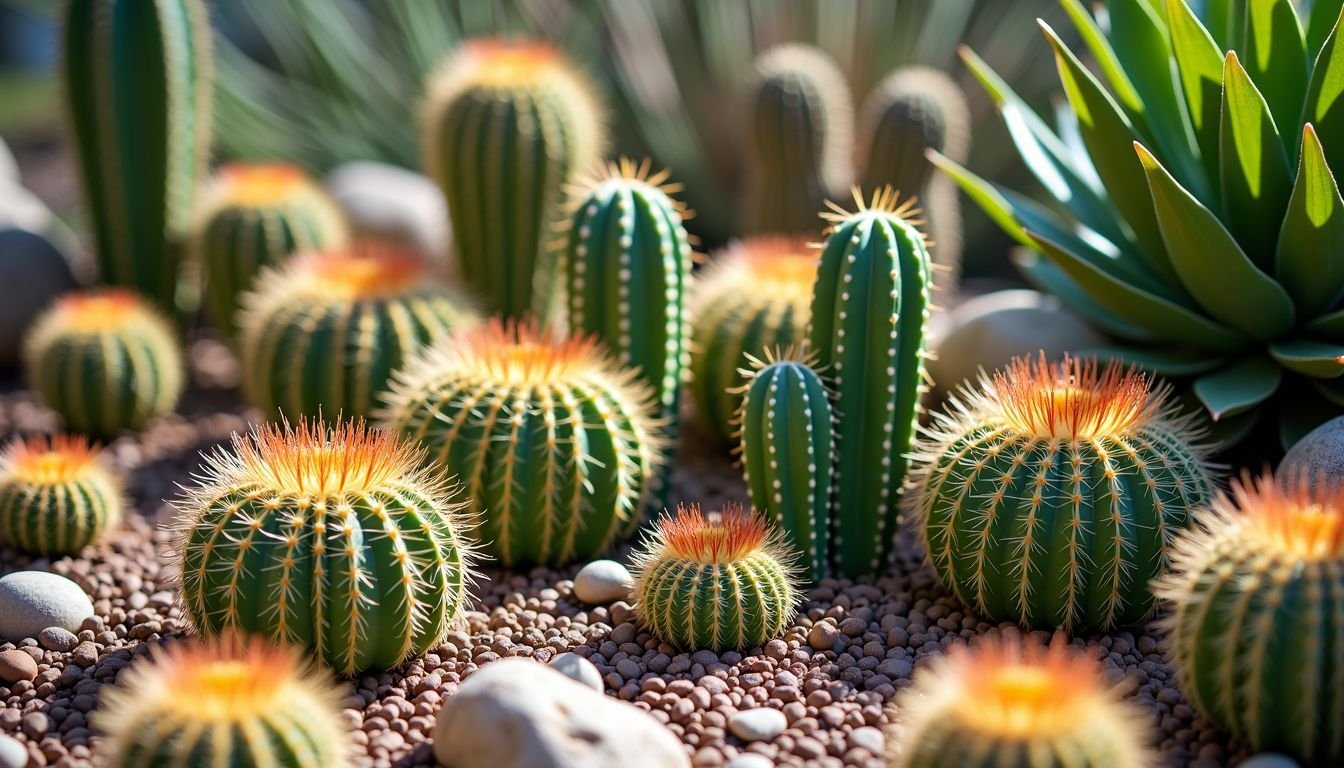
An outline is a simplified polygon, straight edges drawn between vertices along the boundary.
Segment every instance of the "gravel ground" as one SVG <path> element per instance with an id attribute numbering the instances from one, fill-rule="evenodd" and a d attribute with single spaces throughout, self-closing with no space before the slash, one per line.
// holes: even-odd
<path id="1" fill-rule="evenodd" d="M 978 634 L 1018 632 L 1015 627 L 990 625 L 964 610 L 937 585 L 912 542 L 903 541 L 894 572 L 878 580 L 826 581 L 814 586 L 794 627 L 782 638 L 743 653 L 677 653 L 634 624 L 629 604 L 585 607 L 572 596 L 572 579 L 578 567 L 510 573 L 489 570 L 468 620 L 437 649 L 397 670 L 353 680 L 343 713 L 368 755 L 361 765 L 432 766 L 429 738 L 438 706 L 479 666 L 512 654 L 544 660 L 568 650 L 590 658 L 603 674 L 608 693 L 648 710 L 682 739 L 696 766 L 721 766 L 743 751 L 763 753 L 780 765 L 880 767 L 886 730 L 893 716 L 888 704 L 923 658 Z M 164 560 L 169 541 L 159 527 L 172 513 L 166 501 L 199 465 L 199 451 L 218 444 L 256 415 L 239 406 L 228 387 L 237 377 L 219 346 L 204 341 L 192 347 L 195 384 L 179 415 L 162 420 L 141 435 L 119 439 L 110 448 L 117 464 L 127 472 L 134 509 L 118 533 L 80 558 L 36 559 L 0 547 L 0 574 L 22 569 L 48 569 L 73 579 L 91 593 L 97 616 L 86 622 L 72 650 L 47 650 L 30 639 L 19 644 L 39 662 L 37 679 L 0 687 L 0 731 L 28 745 L 32 765 L 89 766 L 93 737 L 87 723 L 100 691 L 152 643 L 185 636 L 189 629 L 175 602 Z M 1150 712 L 1166 765 L 1234 765 L 1246 751 L 1192 712 L 1161 655 L 1155 634 L 1137 630 L 1073 640 L 1101 661 L 1107 678 L 1131 686 L 1130 696 Z M 676 478 L 677 498 L 717 506 L 727 499 L 745 499 L 740 478 L 725 454 L 707 451 L 708 438 L 689 428 Z M 727 732 L 727 718 L 737 710 L 761 706 L 782 709 L 790 726 L 774 740 L 747 745 Z M 56 421 L 27 394 L 12 386 L 0 399 L 0 434 L 52 430 Z"/>

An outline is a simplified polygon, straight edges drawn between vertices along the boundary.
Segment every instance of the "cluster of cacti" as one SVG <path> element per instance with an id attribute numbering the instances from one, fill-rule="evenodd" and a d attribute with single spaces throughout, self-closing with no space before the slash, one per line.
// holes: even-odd
<path id="1" fill-rule="evenodd" d="M 334 249 L 345 245 L 348 236 L 343 214 L 326 193 L 297 166 L 278 164 L 233 164 L 220 169 L 196 222 L 193 237 L 193 252 L 205 281 L 206 306 L 217 329 L 231 342 L 237 337 L 236 316 L 239 296 L 248 289 L 262 268 L 278 264 L 297 252 Z"/>
<path id="2" fill-rule="evenodd" d="M 541 302 L 550 294 L 550 261 L 540 259 L 548 238 L 547 229 L 560 214 L 564 186 L 599 161 L 605 142 L 602 107 L 586 78 L 556 49 L 540 41 L 468 40 L 449 58 L 428 87 L 424 149 L 427 170 L 444 190 L 453 226 L 461 272 L 468 286 L 489 311 L 518 319 L 533 309 L 534 287 Z"/>
<path id="3" fill-rule="evenodd" d="M 92 720 L 103 736 L 98 746 L 99 763 L 113 768 L 139 768 L 143 766 L 244 766 L 254 768 L 340 768 L 351 764 L 353 743 L 340 716 L 342 693 L 326 673 L 303 661 L 296 650 L 234 635 L 207 642 L 179 641 L 170 646 L 155 646 L 150 656 L 136 662 L 116 680 L 116 685 L 104 689 Z"/>
<path id="4" fill-rule="evenodd" d="M 1121 699 L 1121 691 L 1105 685 L 1095 662 L 1067 645 L 1058 634 L 1047 648 L 1031 642 L 1024 647 L 1017 639 L 987 639 L 971 649 L 958 646 L 918 667 L 912 685 L 901 692 L 896 703 L 904 731 L 892 764 L 901 768 L 962 768 L 968 766 L 995 766 L 999 768 L 1147 768 L 1156 762 L 1149 745 L 1151 737 L 1144 712 Z"/>
<path id="5" fill-rule="evenodd" d="M 1312 765 L 1337 765 L 1344 761 L 1344 618 L 1344 491 L 1335 483 L 1308 487 L 1307 478 L 1265 478 L 1244 479 L 1206 509 L 1197 513 L 1194 526 L 1175 542 L 1170 573 L 1158 584 L 1159 595 L 1173 607 L 1161 622 L 1182 690 L 1206 717 L 1245 740 L 1256 750 L 1288 752 Z"/>
<path id="6" fill-rule="evenodd" d="M 472 574 L 473 548 L 464 535 L 462 509 L 445 474 L 427 466 L 422 452 L 392 435 L 350 421 L 331 427 L 315 421 L 302 421 L 294 428 L 288 424 L 260 426 L 247 436 L 235 434 L 231 452 L 223 449 L 211 456 L 199 483 L 178 500 L 177 552 L 183 606 L 198 631 L 207 636 L 236 630 L 307 648 L 343 674 L 391 668 L 437 644 L 465 607 Z"/>
<path id="7" fill-rule="evenodd" d="M 758 236 L 730 244 L 724 251 L 713 256 L 708 266 L 696 275 L 688 303 L 690 319 L 690 390 L 700 423 L 723 441 L 732 437 L 731 425 L 741 403 L 741 393 L 734 392 L 746 354 L 758 355 L 767 348 L 784 348 L 801 343 L 805 339 L 813 286 L 816 277 L 818 256 L 803 240 L 779 236 Z"/>
<path id="8" fill-rule="evenodd" d="M 72 0 L 66 5 L 63 54 L 65 95 L 103 282 L 134 288 L 164 309 L 172 308 L 197 186 L 204 176 L 210 148 L 212 83 L 211 30 L 203 0 Z"/>
<path id="9" fill-rule="evenodd" d="M 657 638 L 683 649 L 742 650 L 761 645 L 781 634 L 791 621 L 802 598 L 797 587 L 793 553 L 764 518 L 738 506 L 728 505 L 719 513 L 703 513 L 698 505 L 680 506 L 675 515 L 662 517 L 634 556 L 636 613 Z"/>
<path id="10" fill-rule="evenodd" d="M 239 349 L 244 378 L 243 389 L 251 401 L 271 413 L 364 417 L 373 410 L 395 371 L 432 340 L 476 323 L 475 313 L 435 278 L 426 257 L 414 250 L 387 242 L 357 240 L 344 249 L 300 253 L 283 266 L 262 271 L 252 290 L 241 298 Z"/>
<path id="11" fill-rule="evenodd" d="M 399 371 L 380 417 L 381 426 L 427 446 L 430 458 L 464 484 L 485 550 L 507 567 L 534 563 L 559 564 L 601 553 L 639 520 L 642 503 L 664 462 L 662 428 L 651 393 L 633 371 L 618 366 L 594 340 L 580 337 L 553 339 L 530 327 L 495 320 L 441 341 Z"/>
<path id="12" fill-rule="evenodd" d="M 20 550 L 45 556 L 72 554 L 95 542 L 119 523 L 122 511 L 122 487 L 118 478 L 103 466 L 99 453 L 86 438 L 59 435 L 52 438 L 38 437 L 14 440 L 0 457 L 0 539 Z"/>
<path id="13" fill-rule="evenodd" d="M 170 321 L 135 294 L 120 288 L 66 295 L 36 320 L 24 343 L 24 366 L 29 380 L 45 404 L 57 412 L 71 430 L 108 437 L 123 429 L 137 429 L 154 417 L 169 413 L 175 406 L 185 385 L 184 361 L 179 342 Z"/>

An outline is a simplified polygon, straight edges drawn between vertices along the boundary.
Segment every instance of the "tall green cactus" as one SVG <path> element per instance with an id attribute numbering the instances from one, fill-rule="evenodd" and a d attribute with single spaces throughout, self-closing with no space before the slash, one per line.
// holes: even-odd
<path id="1" fill-rule="evenodd" d="M 429 173 L 445 191 L 460 267 L 469 288 L 490 312 L 519 319 L 533 308 L 534 286 L 544 300 L 550 291 L 550 262 L 540 258 L 548 236 L 547 229 L 560 214 L 564 186 L 599 162 L 605 142 L 602 106 L 586 78 L 557 50 L 543 42 L 476 39 L 464 43 L 433 78 L 428 90 L 423 151 Z"/>
<path id="2" fill-rule="evenodd" d="M 833 384 L 837 451 L 832 548 L 836 567 L 844 575 L 877 573 L 887 562 L 897 530 L 900 492 L 909 462 L 906 457 L 914 437 L 921 394 L 925 391 L 924 358 L 925 327 L 929 314 L 929 258 L 911 201 L 900 203 L 890 187 L 874 193 L 868 204 L 855 192 L 856 211 L 851 213 L 835 205 L 827 217 L 832 225 L 825 240 L 811 311 L 810 345 Z"/>
<path id="3" fill-rule="evenodd" d="M 190 223 L 196 189 L 204 175 L 210 149 L 212 84 L 211 31 L 203 0 L 68 0 L 65 17 L 63 73 L 67 105 L 103 282 L 134 288 L 167 310 L 173 306 L 181 257 Z"/>
<path id="4" fill-rule="evenodd" d="M 0 455 L 0 539 L 23 551 L 44 555 L 74 554 L 98 540 L 117 525 L 122 513 L 122 487 L 118 478 L 103 465 L 100 454 L 87 439 L 68 435 L 15 440 Z"/>

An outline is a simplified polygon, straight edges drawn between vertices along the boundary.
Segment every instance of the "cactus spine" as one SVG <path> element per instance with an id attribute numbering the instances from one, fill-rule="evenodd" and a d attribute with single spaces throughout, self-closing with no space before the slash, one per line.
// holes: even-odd
<path id="1" fill-rule="evenodd" d="M 61 435 L 53 438 L 38 437 L 12 442 L 0 459 L 0 538 L 23 551 L 45 556 L 73 554 L 98 540 L 119 522 L 122 511 L 122 489 L 120 481 L 102 465 L 99 454 L 85 438 Z"/>
<path id="2" fill-rule="evenodd" d="M 619 368 L 592 339 L 551 340 L 528 327 L 494 321 L 441 341 L 398 372 L 379 421 L 386 428 L 427 446 L 431 459 L 464 483 L 488 553 L 507 567 L 526 564 L 561 564 L 603 553 L 639 514 L 641 500 L 663 463 L 663 443 L 650 390 L 630 370 Z"/>
<path id="3" fill-rule="evenodd" d="M 196 187 L 203 178 L 210 149 L 212 68 L 209 19 L 202 0 L 69 0 L 65 14 L 63 71 L 66 99 L 103 282 L 134 288 L 166 310 L 173 305 L 181 253 L 190 224 Z"/>
<path id="4" fill-rule="evenodd" d="M 602 107 L 586 78 L 552 47 L 539 41 L 468 40 L 444 65 L 429 86 L 424 152 L 429 173 L 443 188 L 450 213 L 460 267 L 467 284 L 491 312 L 519 319 L 533 307 L 534 281 L 542 299 L 549 294 L 550 265 L 538 266 L 548 227 L 557 217 L 565 185 L 597 163 L 605 145 Z"/>

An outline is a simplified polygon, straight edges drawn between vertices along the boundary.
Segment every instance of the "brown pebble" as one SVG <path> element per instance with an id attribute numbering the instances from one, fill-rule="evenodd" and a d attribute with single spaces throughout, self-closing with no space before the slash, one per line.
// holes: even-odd
<path id="1" fill-rule="evenodd" d="M 33 680 L 38 675 L 38 665 L 33 656 L 20 649 L 0 652 L 0 679 L 10 683 Z"/>

